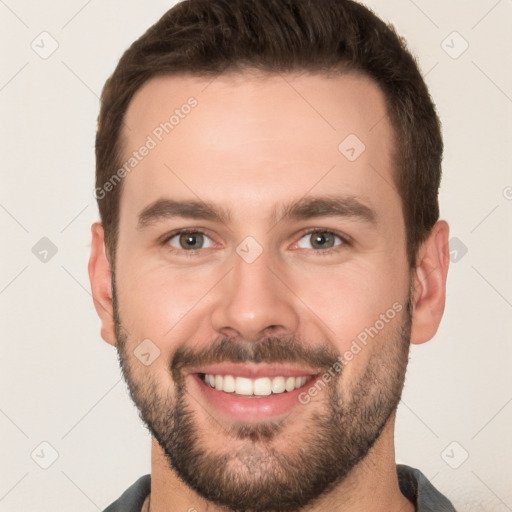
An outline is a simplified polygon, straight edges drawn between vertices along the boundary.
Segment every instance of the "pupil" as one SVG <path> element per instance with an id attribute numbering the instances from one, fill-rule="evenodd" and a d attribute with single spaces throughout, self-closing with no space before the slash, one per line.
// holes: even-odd
<path id="1" fill-rule="evenodd" d="M 182 234 L 181 240 L 182 244 L 185 248 L 192 249 L 190 248 L 194 249 L 197 247 L 194 247 L 198 242 L 199 239 L 199 246 L 200 244 L 202 234 L 196 234 L 184 233 L 186 234 Z"/>
<path id="2" fill-rule="evenodd" d="M 332 241 L 332 237 L 328 235 L 327 236 L 323 234 L 316 234 L 314 238 L 314 244 L 312 245 L 319 244 L 317 245 L 321 247 L 325 247 L 329 245 L 329 241 Z"/>

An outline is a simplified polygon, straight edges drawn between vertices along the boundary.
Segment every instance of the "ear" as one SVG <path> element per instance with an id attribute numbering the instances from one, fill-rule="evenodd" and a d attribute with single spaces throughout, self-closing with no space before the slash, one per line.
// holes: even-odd
<path id="1" fill-rule="evenodd" d="M 440 220 L 433 227 L 430 234 L 418 251 L 418 257 L 413 279 L 413 308 L 411 338 L 411 343 L 418 344 L 423 343 L 431 339 L 437 331 L 445 308 L 446 285 L 447 273 L 449 265 L 449 227 L 446 221 Z"/>
<path id="2" fill-rule="evenodd" d="M 101 336 L 107 343 L 116 346 L 116 339 L 114 325 L 112 299 L 112 271 L 106 253 L 104 239 L 104 229 L 100 222 L 96 222 L 91 227 L 92 236 L 91 251 L 88 267 L 89 276 L 94 304 L 96 310 L 101 321 Z"/>

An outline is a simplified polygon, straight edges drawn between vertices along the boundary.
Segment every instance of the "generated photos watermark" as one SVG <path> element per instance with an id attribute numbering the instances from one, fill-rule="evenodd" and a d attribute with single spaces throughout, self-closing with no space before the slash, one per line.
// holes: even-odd
<path id="1" fill-rule="evenodd" d="M 157 147 L 159 143 L 179 125 L 191 112 L 198 104 L 197 98 L 191 97 L 178 108 L 174 109 L 173 114 L 166 120 L 157 125 L 147 137 L 144 143 L 138 149 L 133 151 L 131 155 L 115 173 L 100 187 L 94 189 L 94 197 L 98 200 L 102 199 L 110 192 L 134 169 L 149 155 L 151 151 Z"/>
<path id="2" fill-rule="evenodd" d="M 345 366 L 358 354 L 367 346 L 369 339 L 375 338 L 395 316 L 403 310 L 402 304 L 397 301 L 389 308 L 384 313 L 380 314 L 378 319 L 370 326 L 364 329 L 351 341 L 350 348 L 344 352 L 330 368 L 322 374 L 320 378 L 315 380 L 315 383 L 306 390 L 300 393 L 298 397 L 299 402 L 304 405 L 308 404 L 313 397 L 317 396 L 319 392 L 323 390 L 332 379 L 339 375 Z"/>

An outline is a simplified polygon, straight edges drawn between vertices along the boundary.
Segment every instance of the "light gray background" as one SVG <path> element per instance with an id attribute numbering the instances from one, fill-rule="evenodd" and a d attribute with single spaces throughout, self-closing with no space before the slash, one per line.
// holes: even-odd
<path id="1" fill-rule="evenodd" d="M 120 377 L 115 350 L 101 340 L 87 274 L 91 223 L 99 218 L 94 197 L 94 136 L 101 88 L 126 47 L 161 16 L 175 2 L 128 0 L 0 0 L 1 67 L 0 72 L 1 165 L 0 216 L 2 239 L 0 283 L 1 342 L 0 375 L 0 511 L 56 511 L 92 512 L 103 509 L 137 478 L 150 470 L 149 439 Z M 449 273 L 446 312 L 437 336 L 427 344 L 414 347 L 396 428 L 397 460 L 419 468 L 462 511 L 512 511 L 512 375 L 511 368 L 512 256 L 512 200 L 511 149 L 512 75 L 510 65 L 512 0 L 453 1 L 372 0 L 366 3 L 403 33 L 420 63 L 442 119 L 446 147 L 440 211 L 451 227 L 453 259 Z M 31 250 L 45 236 L 59 251 L 53 256 Z M 51 49 L 52 41 L 45 31 L 59 43 L 56 51 L 44 60 L 30 45 L 42 52 Z"/>

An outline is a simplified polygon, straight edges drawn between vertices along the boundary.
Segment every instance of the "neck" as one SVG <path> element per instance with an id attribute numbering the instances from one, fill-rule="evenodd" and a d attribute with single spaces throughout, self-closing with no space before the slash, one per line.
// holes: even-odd
<path id="1" fill-rule="evenodd" d="M 346 512 L 361 512 L 371 510 L 375 512 L 414 512 L 415 506 L 400 493 L 396 468 L 393 437 L 395 414 L 388 421 L 379 438 L 367 455 L 349 474 L 345 479 L 327 494 L 315 501 L 314 505 L 304 508 L 301 512 L 325 512 L 335 510 Z M 227 512 L 227 509 L 207 501 L 186 485 L 171 469 L 160 445 L 153 439 L 152 443 L 151 468 L 152 473 L 150 512 L 173 512 L 177 510 L 183 510 L 207 512 Z"/>

